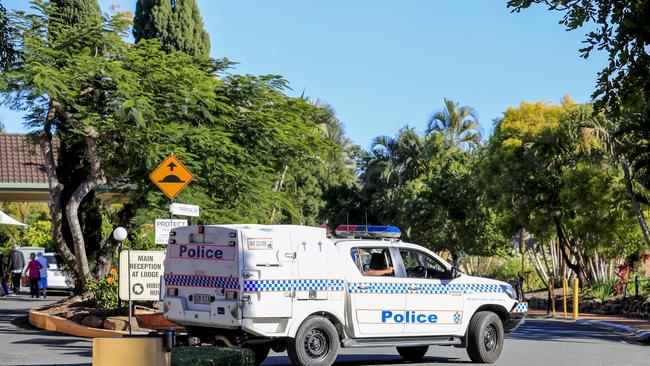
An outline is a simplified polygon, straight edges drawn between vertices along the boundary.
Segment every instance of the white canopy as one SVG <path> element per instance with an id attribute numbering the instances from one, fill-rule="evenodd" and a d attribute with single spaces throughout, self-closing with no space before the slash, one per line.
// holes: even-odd
<path id="1" fill-rule="evenodd" d="M 0 225 L 9 225 L 27 227 L 29 226 L 14 219 L 0 210 Z"/>

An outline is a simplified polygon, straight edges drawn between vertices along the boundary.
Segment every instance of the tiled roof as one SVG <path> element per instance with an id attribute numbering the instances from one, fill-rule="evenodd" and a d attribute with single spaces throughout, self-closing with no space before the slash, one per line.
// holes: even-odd
<path id="1" fill-rule="evenodd" d="M 47 183 L 47 177 L 45 172 L 44 161 L 39 146 L 32 143 L 27 139 L 26 135 L 20 134 L 0 134 L 0 183 L 18 183 L 22 184 Z"/>

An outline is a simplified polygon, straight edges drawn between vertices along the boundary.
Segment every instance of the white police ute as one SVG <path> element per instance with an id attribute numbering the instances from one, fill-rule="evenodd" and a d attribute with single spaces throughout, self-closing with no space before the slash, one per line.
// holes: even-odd
<path id="1" fill-rule="evenodd" d="M 466 348 L 472 362 L 493 363 L 501 353 L 505 333 L 514 330 L 524 319 L 527 308 L 523 293 L 507 283 L 463 274 L 434 253 L 420 246 L 399 241 L 399 228 L 382 226 L 342 225 L 336 229 L 337 238 L 329 239 L 324 228 L 287 225 L 217 225 L 180 227 L 172 230 L 166 255 L 162 287 L 164 316 L 171 321 L 184 325 L 193 341 L 249 348 L 255 352 L 256 362 L 261 363 L 272 349 L 277 352 L 286 351 L 295 365 L 332 365 L 340 348 L 373 347 L 394 347 L 405 360 L 416 361 L 423 359 L 430 345 L 450 345 Z"/>

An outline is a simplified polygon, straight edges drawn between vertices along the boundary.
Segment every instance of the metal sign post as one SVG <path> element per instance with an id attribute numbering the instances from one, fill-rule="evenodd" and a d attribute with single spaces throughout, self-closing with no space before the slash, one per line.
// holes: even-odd
<path id="1" fill-rule="evenodd" d="M 132 335 L 132 304 L 131 291 L 132 293 L 131 284 L 131 245 L 129 245 L 128 250 L 128 257 L 127 262 L 128 268 L 127 273 L 128 271 L 128 282 L 127 280 L 129 292 L 128 293 L 128 302 L 129 306 L 128 319 L 128 323 L 129 335 Z"/>
<path id="2" fill-rule="evenodd" d="M 127 238 L 128 234 L 127 230 L 123 227 L 119 227 L 114 230 L 113 235 L 114 239 L 118 241 L 119 242 L 120 254 L 123 245 L 123 241 Z M 129 299 L 129 323 L 128 325 L 130 335 L 132 331 L 131 326 L 131 305 L 130 296 Z M 127 271 L 129 272 L 129 280 L 130 282 L 130 264 L 129 262 L 129 267 Z M 118 293 L 118 300 L 120 298 Z M 130 244 L 129 246 L 129 251 L 130 249 Z M 130 287 L 130 283 L 129 282 L 129 287 Z"/>

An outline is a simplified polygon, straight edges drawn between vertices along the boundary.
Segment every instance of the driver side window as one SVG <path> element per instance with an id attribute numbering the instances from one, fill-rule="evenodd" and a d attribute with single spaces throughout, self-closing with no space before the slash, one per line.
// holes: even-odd
<path id="1" fill-rule="evenodd" d="M 418 250 L 401 248 L 399 251 L 403 261 L 407 277 L 414 278 L 445 279 L 449 277 L 445 267 L 432 257 Z"/>
<path id="2" fill-rule="evenodd" d="M 389 249 L 385 247 L 367 248 L 369 247 L 358 247 L 356 248 L 352 248 L 351 253 L 352 259 L 363 276 L 395 276 L 392 260 Z"/>

